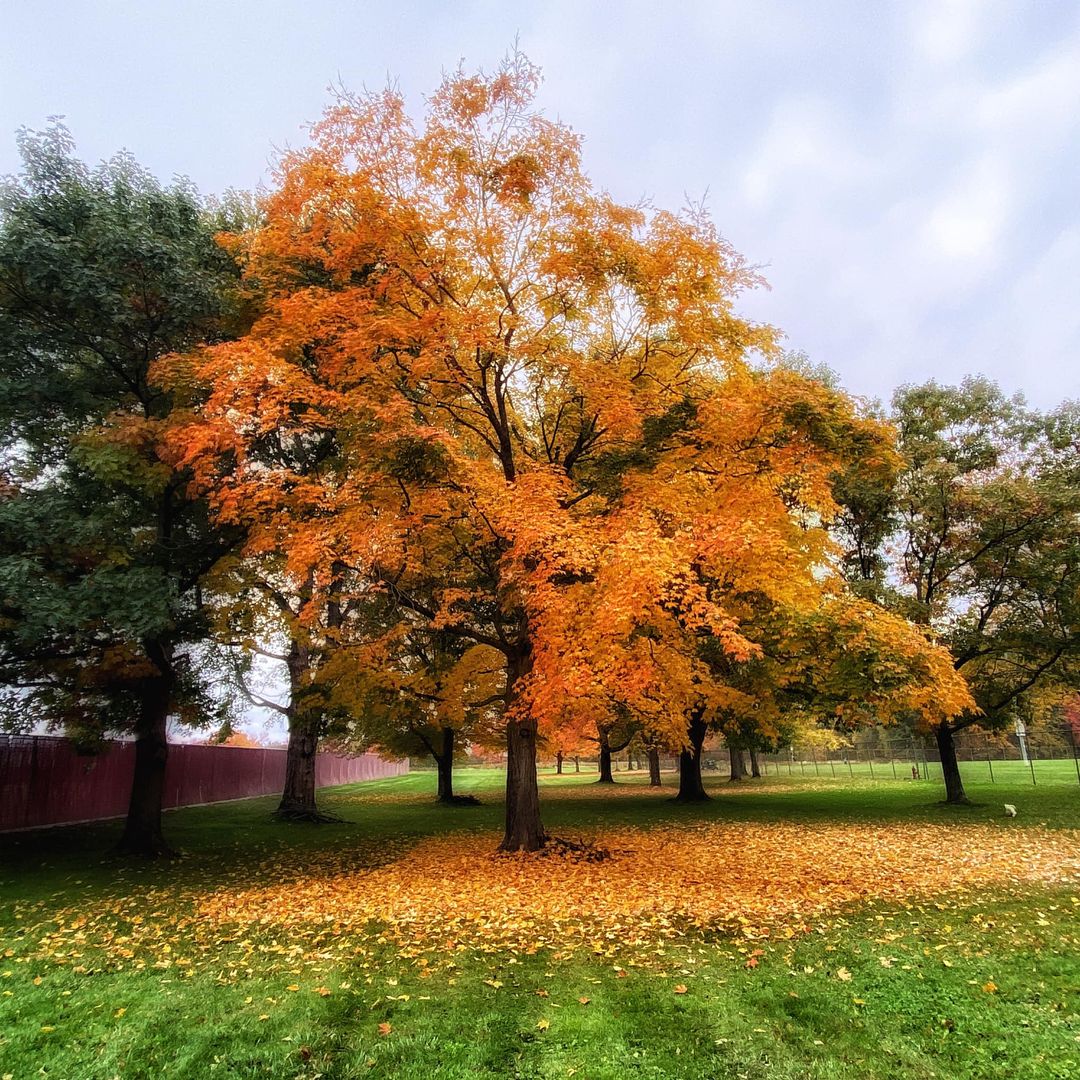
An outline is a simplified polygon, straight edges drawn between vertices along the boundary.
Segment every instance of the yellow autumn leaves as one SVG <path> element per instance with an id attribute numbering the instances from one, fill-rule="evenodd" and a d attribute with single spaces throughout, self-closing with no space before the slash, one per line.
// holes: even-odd
<path id="1" fill-rule="evenodd" d="M 315 980 L 335 958 L 353 957 L 363 968 L 378 950 L 387 950 L 421 969 L 468 953 L 565 954 L 580 951 L 629 966 L 649 966 L 665 945 L 717 931 L 740 938 L 746 968 L 756 968 L 767 940 L 788 939 L 864 902 L 908 903 L 929 897 L 962 900 L 970 890 L 1022 883 L 1058 883 L 1080 880 L 1080 843 L 1072 833 L 1017 829 L 1004 840 L 999 829 L 975 826 L 757 823 L 697 823 L 648 829 L 624 826 L 595 832 L 588 838 L 611 853 L 600 863 L 571 855 L 495 856 L 493 835 L 483 832 L 434 837 L 382 852 L 382 865 L 375 865 L 375 852 L 329 851 L 310 856 L 290 873 L 278 856 L 264 864 L 254 886 L 237 879 L 214 890 L 164 893 L 148 889 L 91 911 L 61 910 L 36 927 L 29 912 L 19 912 L 37 942 L 38 954 L 60 964 L 85 965 L 92 950 L 103 950 L 113 966 L 170 968 L 184 975 L 202 966 L 239 972 L 276 963 L 292 974 L 287 990 L 295 994 L 304 986 L 325 997 L 332 992 Z M 153 913 L 145 919 L 127 917 L 135 909 Z"/>

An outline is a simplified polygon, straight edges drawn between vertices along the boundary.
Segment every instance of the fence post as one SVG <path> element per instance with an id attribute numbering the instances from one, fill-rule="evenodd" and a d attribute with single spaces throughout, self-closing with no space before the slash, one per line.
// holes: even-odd
<path id="1" fill-rule="evenodd" d="M 1066 726 L 1068 731 L 1074 758 L 1074 764 L 1076 768 L 1078 783 L 1080 783 L 1080 755 L 1078 755 L 1078 749 L 1077 744 L 1076 731 L 1071 722 L 1066 722 Z"/>

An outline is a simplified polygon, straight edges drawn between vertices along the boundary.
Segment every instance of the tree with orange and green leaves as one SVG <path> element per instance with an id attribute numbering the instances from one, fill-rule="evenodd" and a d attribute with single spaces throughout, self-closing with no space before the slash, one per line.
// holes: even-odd
<path id="1" fill-rule="evenodd" d="M 619 703 L 684 743 L 683 717 L 702 699 L 717 708 L 725 696 L 697 655 L 697 641 L 709 634 L 734 661 L 749 661 L 760 647 L 742 631 L 744 593 L 757 592 L 786 607 L 813 609 L 831 550 L 820 520 L 834 509 L 829 480 L 843 444 L 877 437 L 842 396 L 790 371 L 752 369 L 749 358 L 774 352 L 774 332 L 735 315 L 735 297 L 758 280 L 698 207 L 679 214 L 617 204 L 582 173 L 578 135 L 532 111 L 539 72 L 520 55 L 512 55 L 491 75 L 450 74 L 430 99 L 423 127 L 414 126 L 397 91 L 342 97 L 314 128 L 311 146 L 284 156 L 262 227 L 236 241 L 266 298 L 266 314 L 244 339 L 178 360 L 208 392 L 177 447 L 224 515 L 278 503 L 287 487 L 289 512 L 321 525 L 319 540 L 292 545 L 291 564 L 338 558 L 367 579 L 407 621 L 501 657 L 501 705 L 508 754 L 505 850 L 533 850 L 544 844 L 536 781 L 537 736 L 603 723 Z M 250 449 L 261 436 L 283 428 L 299 440 L 334 439 L 342 469 L 287 478 L 259 467 Z"/>

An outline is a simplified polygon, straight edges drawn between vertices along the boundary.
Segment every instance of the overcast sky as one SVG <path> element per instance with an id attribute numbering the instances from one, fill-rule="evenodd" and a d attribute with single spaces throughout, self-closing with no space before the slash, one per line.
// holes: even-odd
<path id="1" fill-rule="evenodd" d="M 185 172 L 207 193 L 259 184 L 275 147 L 303 142 L 305 122 L 318 117 L 333 80 L 354 88 L 396 78 L 417 109 L 444 68 L 492 66 L 515 39 L 546 72 L 541 104 L 586 136 L 586 165 L 597 183 L 622 199 L 675 207 L 704 193 L 722 231 L 748 259 L 763 266 L 773 290 L 746 297 L 743 312 L 783 328 L 790 347 L 834 368 L 854 393 L 886 397 L 899 382 L 983 372 L 1045 406 L 1080 393 L 1080 0 L 845 2 L 658 2 L 436 3 L 341 0 L 5 0 L 0 18 L 0 173 L 17 169 L 14 131 L 62 113 L 88 160 L 125 147 L 162 177 Z"/>

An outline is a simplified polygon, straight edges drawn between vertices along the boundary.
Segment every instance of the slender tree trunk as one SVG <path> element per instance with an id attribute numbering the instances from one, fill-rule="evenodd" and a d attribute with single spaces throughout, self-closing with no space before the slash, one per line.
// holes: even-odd
<path id="1" fill-rule="evenodd" d="M 540 817 L 536 762 L 537 746 L 536 721 L 530 718 L 519 719 L 513 718 L 506 724 L 507 746 L 507 772 L 505 826 L 504 836 L 499 850 L 509 852 L 540 850 L 547 838 Z M 508 707 L 512 714 L 516 683 L 530 671 L 532 659 L 531 647 L 526 643 L 520 650 L 509 658 L 507 674 L 510 691 Z"/>
<path id="2" fill-rule="evenodd" d="M 598 731 L 599 743 L 599 772 L 598 783 L 615 783 L 612 771 L 612 754 L 607 730 L 599 727 Z"/>
<path id="3" fill-rule="evenodd" d="M 171 665 L 164 649 L 159 649 L 162 659 L 156 663 L 162 673 L 145 680 L 140 690 L 139 715 L 136 728 L 135 761 L 128 812 L 123 833 L 117 847 L 119 853 L 149 857 L 172 857 L 177 853 L 165 842 L 162 829 L 162 811 L 168 754 L 167 719 L 172 700 L 173 680 Z"/>
<path id="4" fill-rule="evenodd" d="M 760 778 L 762 774 L 761 773 L 757 750 L 753 748 L 750 748 L 749 752 L 751 767 L 751 776 L 755 778 Z"/>
<path id="5" fill-rule="evenodd" d="M 563 774 L 563 753 L 559 750 L 556 755 L 556 770 L 558 775 Z"/>
<path id="6" fill-rule="evenodd" d="M 651 748 L 647 751 L 649 771 L 649 786 L 654 787 L 661 787 L 661 775 L 659 750 L 655 748 Z"/>
<path id="7" fill-rule="evenodd" d="M 453 787 L 453 765 L 455 734 L 453 728 L 442 728 L 442 739 L 440 751 L 435 755 L 436 759 L 438 775 L 438 785 L 437 800 L 442 803 L 451 803 L 455 802 Z"/>
<path id="8" fill-rule="evenodd" d="M 746 773 L 746 768 L 742 750 L 734 747 L 729 747 L 730 769 L 730 781 L 734 782 L 744 780 Z"/>
<path id="9" fill-rule="evenodd" d="M 580 773 L 580 759 L 577 755 L 574 758 L 575 769 L 575 773 Z"/>
<path id="10" fill-rule="evenodd" d="M 938 747 L 946 790 L 946 804 L 965 804 L 969 802 L 965 792 L 958 764 L 952 729 L 947 722 L 935 726 L 934 731 Z"/>
<path id="11" fill-rule="evenodd" d="M 696 714 L 691 717 L 688 726 L 688 735 L 691 746 L 680 753 L 679 770 L 679 789 L 674 801 L 679 802 L 695 802 L 706 801 L 710 798 L 705 791 L 702 779 L 701 768 L 702 748 L 707 729 L 703 720 Z"/>

